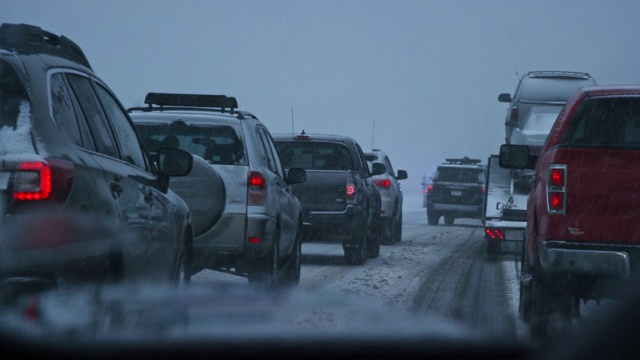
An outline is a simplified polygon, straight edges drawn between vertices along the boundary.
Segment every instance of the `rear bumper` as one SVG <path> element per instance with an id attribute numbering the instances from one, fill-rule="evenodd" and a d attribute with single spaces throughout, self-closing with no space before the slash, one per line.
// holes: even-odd
<path id="1" fill-rule="evenodd" d="M 486 240 L 513 241 L 523 241 L 525 233 L 526 222 L 514 221 L 492 220 L 486 220 L 484 226 Z"/>
<path id="2" fill-rule="evenodd" d="M 327 212 L 322 211 L 310 211 L 304 214 L 304 227 L 303 241 L 310 242 L 329 242 L 347 244 L 351 243 L 354 239 L 356 232 L 365 230 L 367 221 L 366 213 L 363 209 L 357 206 L 348 205 L 344 211 Z"/>
<path id="3" fill-rule="evenodd" d="M 540 250 L 539 254 L 541 267 L 544 273 L 568 273 L 580 275 L 587 275 L 602 276 L 623 279 L 629 278 L 633 270 L 638 273 L 638 266 L 640 251 L 640 246 L 617 246 L 569 243 L 561 241 L 546 241 L 539 245 Z"/>

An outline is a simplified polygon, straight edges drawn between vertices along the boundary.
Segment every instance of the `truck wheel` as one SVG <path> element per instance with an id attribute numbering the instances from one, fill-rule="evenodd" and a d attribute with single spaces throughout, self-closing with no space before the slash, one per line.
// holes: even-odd
<path id="1" fill-rule="evenodd" d="M 281 281 L 282 285 L 287 286 L 296 286 L 299 284 L 301 271 L 301 249 L 302 227 L 298 226 L 295 240 L 292 251 L 284 267 L 284 272 Z"/>
<path id="2" fill-rule="evenodd" d="M 428 224 L 431 225 L 438 225 L 440 215 L 434 211 L 429 212 L 427 209 L 427 216 Z"/>
<path id="3" fill-rule="evenodd" d="M 367 258 L 366 239 L 366 232 L 359 232 L 353 237 L 357 237 L 357 242 L 360 246 L 356 249 L 350 248 L 346 248 L 344 251 L 345 262 L 349 265 L 361 265 L 365 264 Z"/>
<path id="4" fill-rule="evenodd" d="M 278 284 L 279 267 L 278 258 L 279 258 L 278 247 L 275 239 L 279 238 L 277 235 L 272 243 L 272 247 L 269 254 L 266 258 L 251 265 L 248 274 L 249 285 L 266 287 L 267 288 L 275 288 Z"/>
<path id="5" fill-rule="evenodd" d="M 455 219 L 456 218 L 452 215 L 444 215 L 444 221 L 446 225 L 452 225 L 454 223 Z"/>

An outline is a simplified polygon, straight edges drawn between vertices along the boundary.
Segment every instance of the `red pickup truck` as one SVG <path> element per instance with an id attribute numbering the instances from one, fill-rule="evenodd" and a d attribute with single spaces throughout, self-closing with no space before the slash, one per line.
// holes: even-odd
<path id="1" fill-rule="evenodd" d="M 518 169 L 535 169 L 535 177 L 528 200 L 525 238 L 523 242 L 519 309 L 521 318 L 529 324 L 534 334 L 546 335 L 580 315 L 581 301 L 615 298 L 616 291 L 638 275 L 640 262 L 640 86 L 594 86 L 577 89 L 560 113 L 539 155 L 532 154 L 526 145 L 502 145 L 500 153 L 500 166 Z"/>

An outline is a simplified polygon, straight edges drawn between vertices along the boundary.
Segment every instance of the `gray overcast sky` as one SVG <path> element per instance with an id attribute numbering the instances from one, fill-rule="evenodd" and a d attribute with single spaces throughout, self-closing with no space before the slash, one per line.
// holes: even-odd
<path id="1" fill-rule="evenodd" d="M 447 157 L 471 156 L 485 160 L 498 149 L 504 138 L 503 124 L 507 104 L 497 102 L 498 93 L 514 91 L 518 75 L 531 70 L 565 70 L 590 72 L 600 84 L 640 84 L 640 35 L 640 1 L 549 0 L 529 1 L 499 0 L 394 1 L 212 0 L 195 1 L 81 0 L 40 1 L 32 0 L 0 0 L 0 22 L 34 24 L 54 33 L 66 35 L 82 47 L 97 74 L 115 91 L 125 107 L 140 106 L 148 91 L 223 94 L 237 97 L 241 109 L 255 113 L 274 133 L 286 132 L 331 133 L 349 135 L 358 140 L 364 149 L 380 148 L 388 152 L 395 168 L 408 170 L 410 178 L 403 182 L 406 192 L 419 192 L 422 174 L 429 173 Z"/>

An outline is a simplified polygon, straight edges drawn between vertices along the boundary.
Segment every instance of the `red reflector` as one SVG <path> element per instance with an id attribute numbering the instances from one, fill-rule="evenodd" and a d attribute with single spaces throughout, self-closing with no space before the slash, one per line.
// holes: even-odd
<path id="1" fill-rule="evenodd" d="M 374 179 L 374 184 L 378 186 L 379 187 L 387 188 L 390 187 L 390 180 L 388 179 Z"/>
<path id="2" fill-rule="evenodd" d="M 565 185 L 565 169 L 561 168 L 551 168 L 550 170 L 549 181 L 549 186 L 560 187 L 566 186 Z"/>
<path id="3" fill-rule="evenodd" d="M 248 240 L 249 243 L 254 244 L 259 244 L 261 241 L 259 237 L 249 237 Z"/>
<path id="4" fill-rule="evenodd" d="M 30 321 L 34 321 L 37 320 L 38 316 L 38 312 L 37 299 L 35 296 L 32 296 L 28 298 L 26 306 L 24 312 L 25 318 Z"/>

